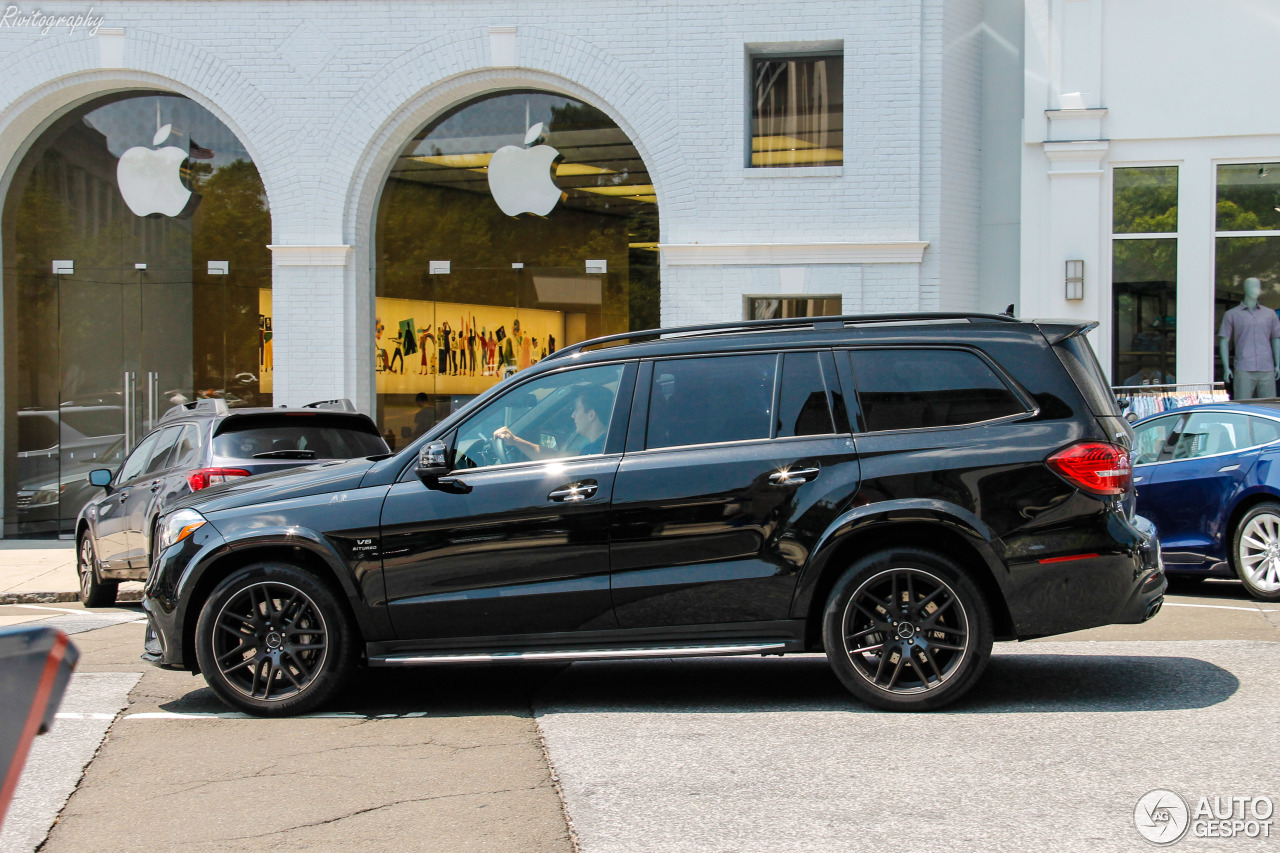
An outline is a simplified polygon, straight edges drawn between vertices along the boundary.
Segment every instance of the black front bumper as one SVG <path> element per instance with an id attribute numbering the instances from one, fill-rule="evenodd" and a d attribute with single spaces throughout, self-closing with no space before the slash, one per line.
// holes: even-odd
<path id="1" fill-rule="evenodd" d="M 148 624 L 141 659 L 155 666 L 173 669 L 195 670 L 194 651 L 187 649 L 187 605 L 191 599 L 199 569 L 224 553 L 226 549 L 225 541 L 212 524 L 206 523 L 185 539 L 158 555 L 146 584 L 142 601 Z"/>

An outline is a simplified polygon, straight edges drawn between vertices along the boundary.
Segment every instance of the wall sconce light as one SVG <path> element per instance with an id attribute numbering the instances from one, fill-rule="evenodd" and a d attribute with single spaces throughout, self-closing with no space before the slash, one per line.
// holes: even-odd
<path id="1" fill-rule="evenodd" d="M 1065 277 L 1065 299 L 1070 300 L 1082 300 L 1084 296 L 1084 260 L 1068 260 L 1064 263 L 1066 268 Z"/>

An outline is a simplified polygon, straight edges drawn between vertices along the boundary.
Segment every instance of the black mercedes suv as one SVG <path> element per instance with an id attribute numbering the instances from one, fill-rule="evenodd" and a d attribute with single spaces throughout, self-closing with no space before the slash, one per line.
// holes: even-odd
<path id="1" fill-rule="evenodd" d="M 158 665 L 197 670 L 228 705 L 257 715 L 285 715 L 310 710 L 332 697 L 356 667 L 467 662 L 774 654 L 822 651 L 853 695 L 882 709 L 932 709 L 954 700 L 976 683 L 997 640 L 1025 639 L 1107 624 L 1142 622 L 1159 610 L 1166 584 L 1152 527 L 1134 515 L 1128 428 L 1084 336 L 1094 324 L 1016 320 L 1008 315 L 916 314 L 742 322 L 617 335 L 572 345 L 487 391 L 397 454 L 335 463 L 225 485 L 193 495 L 161 518 L 157 559 L 143 598 L 149 622 L 144 658 Z"/>

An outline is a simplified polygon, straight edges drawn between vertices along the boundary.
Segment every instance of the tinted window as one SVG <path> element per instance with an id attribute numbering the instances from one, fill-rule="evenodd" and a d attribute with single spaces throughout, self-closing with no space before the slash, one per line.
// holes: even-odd
<path id="1" fill-rule="evenodd" d="M 158 434 L 154 432 L 145 438 L 130 455 L 126 461 L 117 479 L 117 483 L 127 483 L 140 475 L 151 460 L 153 450 Z"/>
<path id="2" fill-rule="evenodd" d="M 1252 429 L 1252 444 L 1257 445 L 1269 443 L 1280 439 L 1280 423 L 1266 418 L 1251 417 L 1250 422 Z"/>
<path id="3" fill-rule="evenodd" d="M 154 474 L 167 468 L 167 461 L 181 428 L 177 426 L 171 426 L 160 431 L 151 452 L 151 456 L 144 470 L 144 474 Z"/>
<path id="4" fill-rule="evenodd" d="M 1157 460 L 1169 437 L 1170 431 L 1181 417 L 1179 413 L 1147 422 L 1135 427 L 1135 434 L 1132 452 L 1132 462 L 1136 465 L 1153 463 Z"/>
<path id="5" fill-rule="evenodd" d="M 600 454 L 604 452 L 623 365 L 607 365 L 555 373 L 532 380 L 503 395 L 470 418 L 459 428 L 454 464 L 456 468 L 473 468 L 531 460 Z"/>
<path id="6" fill-rule="evenodd" d="M 198 465 L 200 445 L 200 431 L 196 424 L 188 424 L 182 427 L 182 432 L 173 450 L 170 467 Z"/>
<path id="7" fill-rule="evenodd" d="M 973 353 L 957 350 L 926 350 L 887 349 L 849 351 L 860 399 L 869 430 L 876 431 L 962 425 L 980 422 L 1025 412 L 1026 408 L 986 363 Z"/>
<path id="8" fill-rule="evenodd" d="M 777 356 L 770 354 L 670 360 L 655 362 L 647 432 L 647 447 L 654 448 L 769 438 Z"/>
<path id="9" fill-rule="evenodd" d="M 260 420 L 242 430 L 233 428 L 213 437 L 213 456 L 248 460 L 253 458 L 304 459 L 346 459 L 387 453 L 386 444 L 379 436 L 353 428 L 345 428 L 316 421 L 308 422 L 301 416 L 296 420 L 281 420 L 264 423 Z"/>
<path id="10" fill-rule="evenodd" d="M 831 402 L 827 387 L 828 381 L 834 383 L 834 377 L 824 382 L 824 364 L 818 352 L 790 353 L 785 355 L 775 431 L 777 437 L 832 434 L 835 430 L 832 415 Z"/>
<path id="11" fill-rule="evenodd" d="M 1173 460 L 1190 459 L 1236 451 L 1250 446 L 1250 437 L 1248 429 L 1248 416 L 1222 412 L 1193 412 L 1170 438 L 1172 450 L 1169 458 Z"/>

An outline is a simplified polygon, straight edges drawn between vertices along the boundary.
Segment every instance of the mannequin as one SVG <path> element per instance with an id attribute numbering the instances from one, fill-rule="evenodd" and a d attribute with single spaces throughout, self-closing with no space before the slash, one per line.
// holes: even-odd
<path id="1" fill-rule="evenodd" d="M 1224 316 L 1219 333 L 1219 350 L 1224 368 L 1224 379 L 1233 382 L 1233 399 L 1273 398 L 1276 394 L 1276 381 L 1280 376 L 1280 318 L 1273 309 L 1257 304 L 1262 282 L 1254 276 L 1244 281 L 1244 298 L 1239 305 L 1228 310 Z M 1228 356 L 1231 345 L 1235 348 L 1234 370 Z"/>

